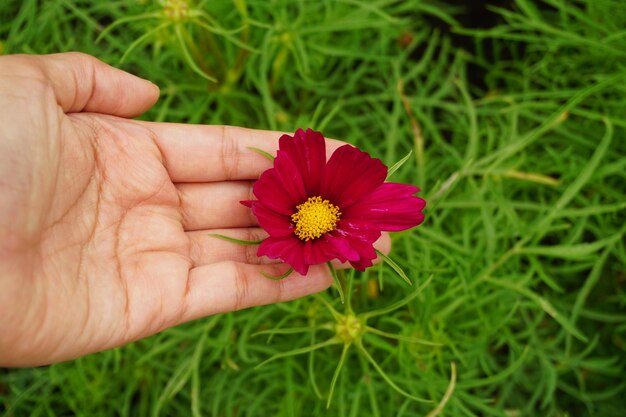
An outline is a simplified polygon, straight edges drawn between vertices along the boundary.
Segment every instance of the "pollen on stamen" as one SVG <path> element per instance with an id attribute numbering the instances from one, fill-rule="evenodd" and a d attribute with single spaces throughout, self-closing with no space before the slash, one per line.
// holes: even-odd
<path id="1" fill-rule="evenodd" d="M 338 207 L 334 205 L 328 200 L 323 200 L 321 196 L 307 198 L 309 199 L 296 207 L 297 212 L 290 216 L 296 227 L 294 232 L 299 239 L 306 241 L 318 238 L 335 229 L 337 223 L 341 215 Z"/>

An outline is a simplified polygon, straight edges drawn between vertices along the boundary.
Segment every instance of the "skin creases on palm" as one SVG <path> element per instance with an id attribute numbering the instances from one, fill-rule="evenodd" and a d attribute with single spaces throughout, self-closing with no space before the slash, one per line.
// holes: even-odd
<path id="1" fill-rule="evenodd" d="M 47 322 L 63 323 L 67 331 L 58 339 L 29 325 L 22 333 L 25 344 L 32 346 L 44 345 L 52 354 L 63 349 L 63 341 L 74 339 L 86 350 L 106 348 L 156 332 L 172 324 L 163 318 L 177 317 L 185 295 L 187 274 L 190 267 L 189 244 L 182 227 L 178 195 L 164 167 L 160 153 L 150 136 L 149 130 L 130 121 L 111 117 L 89 114 L 73 114 L 60 120 L 63 131 L 45 159 L 41 157 L 40 164 L 57 165 L 56 178 L 50 176 L 48 167 L 35 165 L 32 192 L 24 203 L 29 213 L 33 213 L 27 224 L 36 224 L 31 234 L 41 236 L 40 242 L 26 255 L 30 271 L 25 274 L 32 281 L 42 276 L 48 278 L 31 287 L 37 296 L 28 307 L 28 314 L 35 315 L 43 330 Z M 48 208 L 41 218 L 36 217 L 39 206 Z M 47 308 L 55 305 L 66 306 L 61 309 Z M 42 136 L 34 131 L 33 138 Z"/>

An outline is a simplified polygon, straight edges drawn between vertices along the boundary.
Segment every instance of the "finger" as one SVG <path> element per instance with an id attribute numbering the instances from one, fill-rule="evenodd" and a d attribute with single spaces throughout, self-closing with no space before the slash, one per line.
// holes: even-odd
<path id="1" fill-rule="evenodd" d="M 240 240 L 253 241 L 265 239 L 268 235 L 262 228 L 232 228 L 230 229 L 217 229 L 187 232 L 190 243 L 190 255 L 193 267 L 224 261 L 232 261 L 255 265 L 272 264 L 280 261 L 257 256 L 258 245 L 246 245 L 221 239 L 213 235 L 221 235 Z M 383 253 L 388 254 L 391 248 L 391 240 L 388 233 L 383 233 L 379 239 L 374 243 L 374 247 Z M 341 263 L 336 260 L 332 262 L 335 267 L 341 269 L 351 268 L 349 262 Z M 383 260 L 379 257 L 373 261 L 375 265 Z"/>
<path id="2" fill-rule="evenodd" d="M 240 201 L 254 199 L 252 192 L 252 183 L 248 181 L 229 181 L 214 183 L 191 183 L 177 184 L 183 221 L 183 227 L 186 231 L 218 228 L 245 227 L 254 226 L 258 223 L 250 208 L 243 206 Z"/>
<path id="3" fill-rule="evenodd" d="M 89 55 L 75 52 L 37 56 L 23 55 L 16 57 L 24 64 L 34 67 L 36 78 L 43 76 L 44 80 L 52 87 L 57 102 L 65 112 L 94 112 L 124 117 L 134 117 L 146 111 L 155 103 L 159 95 L 159 88 L 150 82 L 113 67 Z M 26 69 L 26 74 L 34 72 Z"/>
<path id="4" fill-rule="evenodd" d="M 255 241 L 265 239 L 268 235 L 262 228 L 236 228 L 232 229 L 216 229 L 186 232 L 190 242 L 190 256 L 193 267 L 210 264 L 223 261 L 228 261 L 239 262 L 253 265 L 272 264 L 279 263 L 280 261 L 257 256 L 258 245 L 246 245 L 228 241 L 217 237 L 214 235 L 221 235 L 230 237 L 235 239 L 249 241 Z"/>
<path id="5" fill-rule="evenodd" d="M 207 182 L 231 180 L 246 180 L 257 179 L 262 172 L 272 166 L 271 161 L 249 148 L 258 148 L 273 155 L 277 152 L 279 138 L 285 133 L 226 126 L 214 126 L 148 122 L 140 122 L 154 133 L 155 139 L 163 155 L 168 171 L 173 182 Z M 327 155 L 330 156 L 334 150 L 345 143 L 327 138 Z"/>
<path id="6" fill-rule="evenodd" d="M 331 285 L 332 278 L 326 265 L 312 266 L 305 277 L 294 272 L 289 276 L 281 280 L 271 280 L 261 275 L 261 271 L 273 276 L 278 276 L 286 271 L 288 267 L 284 264 L 259 266 L 233 262 L 223 262 L 193 268 L 190 272 L 186 300 L 186 306 L 180 321 L 187 321 L 213 314 L 234 311 L 254 306 L 263 305 L 292 300 L 307 295 L 324 290 Z"/>

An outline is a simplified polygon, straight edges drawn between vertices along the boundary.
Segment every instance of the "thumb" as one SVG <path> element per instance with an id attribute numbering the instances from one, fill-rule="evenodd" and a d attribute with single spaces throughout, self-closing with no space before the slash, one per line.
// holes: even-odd
<path id="1" fill-rule="evenodd" d="M 155 84 L 113 67 L 87 54 L 73 52 L 38 56 L 34 56 L 33 63 L 39 67 L 47 81 L 53 89 L 58 104 L 66 113 L 86 111 L 125 117 L 134 117 L 148 110 L 156 101 L 159 95 L 159 89 Z"/>

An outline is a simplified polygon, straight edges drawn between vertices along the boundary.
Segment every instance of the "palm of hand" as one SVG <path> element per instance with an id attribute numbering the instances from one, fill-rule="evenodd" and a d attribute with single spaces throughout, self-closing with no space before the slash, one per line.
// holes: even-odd
<path id="1" fill-rule="evenodd" d="M 0 88 L 9 91 L 0 102 L 0 114 L 14 115 L 0 147 L 0 172 L 5 178 L 10 171 L 11 184 L 0 182 L 4 202 L 0 207 L 0 228 L 8 238 L 0 245 L 0 332 L 14 336 L 0 341 L 0 364 L 31 365 L 63 360 L 127 343 L 171 326 L 206 315 L 295 298 L 327 287 L 331 280 L 325 268 L 312 268 L 305 280 L 296 274 L 280 282 L 263 279 L 253 247 L 243 247 L 208 237 L 211 230 L 243 239 L 264 237 L 249 212 L 238 201 L 250 198 L 251 183 L 269 163 L 246 148 L 251 146 L 275 151 L 279 134 L 244 129 L 140 122 L 122 118 L 142 113 L 156 101 L 156 90 L 149 84 L 83 55 L 62 54 L 48 58 L 17 60 L 18 76 L 9 72 L 10 87 L 3 84 L 0 70 Z M 262 267 L 275 275 L 286 268 L 275 264 Z M 85 73 L 92 74 L 91 82 L 80 83 Z"/>
<path id="2" fill-rule="evenodd" d="M 42 166 L 40 181 L 49 187 L 40 195 L 50 200 L 33 202 L 34 207 L 51 207 L 40 227 L 41 243 L 32 276 L 46 276 L 45 285 L 54 287 L 41 289 L 48 305 L 68 306 L 62 309 L 49 310 L 44 320 L 64 323 L 67 331 L 58 342 L 41 333 L 32 336 L 54 349 L 54 344 L 73 339 L 79 341 L 85 351 L 150 334 L 180 321 L 184 313 L 188 275 L 192 265 L 189 252 L 190 243 L 183 229 L 178 193 L 161 160 L 160 152 L 150 136 L 149 130 L 130 121 L 91 114 L 60 116 L 61 134 L 54 142 L 58 144 L 57 159 L 49 162 L 61 167 L 56 179 L 46 181 L 45 175 L 51 170 Z M 46 137 L 42 132 L 34 132 L 33 137 Z"/>

